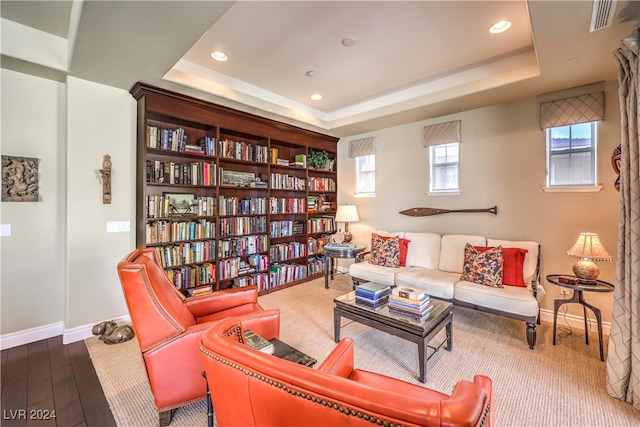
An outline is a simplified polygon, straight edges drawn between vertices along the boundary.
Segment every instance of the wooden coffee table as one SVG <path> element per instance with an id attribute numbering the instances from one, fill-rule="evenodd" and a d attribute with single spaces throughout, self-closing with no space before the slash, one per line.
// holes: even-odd
<path id="1" fill-rule="evenodd" d="M 445 301 L 437 300 L 432 298 L 431 302 L 434 306 L 428 318 L 421 322 L 389 313 L 387 304 L 376 310 L 356 304 L 355 292 L 351 292 L 333 299 L 335 303 L 334 314 L 334 338 L 336 343 L 340 341 L 341 318 L 344 317 L 413 342 L 418 345 L 418 353 L 420 374 L 419 381 L 424 383 L 426 379 L 426 362 L 432 355 L 446 344 L 445 350 L 452 351 L 452 304 Z M 436 346 L 430 346 L 429 342 L 446 326 L 446 339 Z M 427 347 L 434 351 L 425 359 Z"/>

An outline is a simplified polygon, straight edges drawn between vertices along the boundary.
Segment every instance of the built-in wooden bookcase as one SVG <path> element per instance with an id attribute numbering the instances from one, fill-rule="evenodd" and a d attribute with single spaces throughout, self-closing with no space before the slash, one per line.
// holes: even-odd
<path id="1" fill-rule="evenodd" d="M 138 102 L 136 239 L 138 247 L 154 247 L 160 256 L 168 276 L 177 287 L 187 294 L 255 284 L 264 293 L 303 282 L 323 274 L 321 246 L 335 229 L 337 162 L 336 138 L 273 121 L 194 98 L 139 83 L 130 92 Z M 327 153 L 328 160 L 322 168 L 309 168 L 306 162 L 310 151 Z"/>

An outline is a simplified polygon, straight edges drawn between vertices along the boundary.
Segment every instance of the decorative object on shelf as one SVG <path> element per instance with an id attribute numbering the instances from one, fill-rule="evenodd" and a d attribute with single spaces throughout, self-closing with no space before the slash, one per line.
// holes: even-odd
<path id="1" fill-rule="evenodd" d="M 598 266 L 592 261 L 612 261 L 612 258 L 604 247 L 597 233 L 584 232 L 579 235 L 578 239 L 572 247 L 567 251 L 567 255 L 580 259 L 573 267 L 573 271 L 576 277 L 587 282 L 595 282 L 600 272 Z"/>
<path id="2" fill-rule="evenodd" d="M 399 213 L 404 215 L 416 217 L 423 216 L 430 216 L 451 213 L 491 213 L 497 215 L 497 206 L 486 209 L 451 209 L 425 208 L 413 208 L 409 209 L 399 212 Z"/>
<path id="3" fill-rule="evenodd" d="M 351 241 L 353 237 L 349 230 L 349 222 L 357 222 L 360 220 L 357 208 L 355 205 L 340 205 L 338 207 L 335 219 L 336 222 L 345 222 L 344 243 L 352 242 Z"/>
<path id="4" fill-rule="evenodd" d="M 2 155 L 2 202 L 26 202 L 39 201 L 38 182 L 38 169 L 39 159 L 35 158 L 8 156 Z"/>
<path id="5" fill-rule="evenodd" d="M 308 167 L 315 169 L 325 169 L 329 160 L 329 155 L 325 150 L 319 151 L 315 151 L 317 150 L 310 149 L 308 154 L 307 163 Z"/>
<path id="6" fill-rule="evenodd" d="M 345 235 L 341 232 L 340 228 L 337 232 L 332 235 L 331 239 L 331 243 L 338 244 L 346 243 L 345 242 Z"/>
<path id="7" fill-rule="evenodd" d="M 103 204 L 111 204 L 111 162 L 110 155 L 105 154 L 103 157 L 102 169 L 100 171 L 102 177 L 103 189 Z"/>
<path id="8" fill-rule="evenodd" d="M 169 215 L 192 215 L 196 213 L 192 211 L 193 206 L 197 206 L 194 194 L 172 193 L 163 193 L 163 196 L 168 199 L 169 207 Z"/>
<path id="9" fill-rule="evenodd" d="M 255 173 L 250 172 L 246 172 L 227 170 L 222 169 L 222 185 L 234 186 L 239 187 L 251 187 L 251 184 L 256 182 L 256 177 Z"/>

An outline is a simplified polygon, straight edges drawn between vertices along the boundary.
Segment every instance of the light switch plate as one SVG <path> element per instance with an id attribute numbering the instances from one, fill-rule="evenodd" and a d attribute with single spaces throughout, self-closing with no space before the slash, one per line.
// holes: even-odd
<path id="1" fill-rule="evenodd" d="M 11 228 L 11 224 L 0 224 L 0 236 L 4 237 L 5 236 L 11 236 L 12 231 Z"/>
<path id="2" fill-rule="evenodd" d="M 130 221 L 108 221 L 106 226 L 106 230 L 108 233 L 119 232 L 129 232 L 130 230 Z"/>

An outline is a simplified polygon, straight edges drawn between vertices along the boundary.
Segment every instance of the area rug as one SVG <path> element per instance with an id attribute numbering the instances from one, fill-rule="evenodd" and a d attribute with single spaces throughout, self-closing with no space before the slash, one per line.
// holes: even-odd
<path id="1" fill-rule="evenodd" d="M 449 394 L 456 382 L 463 379 L 472 381 L 475 373 L 492 377 L 496 400 L 495 405 L 497 425 L 518 427 L 579 426 L 640 426 L 640 413 L 627 404 L 608 396 L 605 390 L 605 362 L 600 362 L 597 335 L 590 333 L 590 344 L 586 345 L 583 331 L 571 330 L 561 324 L 556 346 L 552 345 L 552 325 L 545 323 L 537 327 L 538 341 L 535 349 L 531 351 L 526 343 L 525 323 L 454 306 L 452 351 L 438 350 L 427 363 L 427 376 L 425 385 L 418 381 L 417 345 L 343 318 L 342 337 L 354 338 L 356 367 L 384 374 Z M 263 308 L 279 308 L 281 312 L 281 340 L 322 361 L 335 346 L 333 335 L 333 299 L 351 290 L 349 276 L 338 275 L 330 284 L 330 289 L 325 289 L 323 278 L 261 296 L 259 301 Z M 136 340 L 116 345 L 106 345 L 96 338 L 86 339 L 87 347 L 117 424 L 128 427 L 157 425 L 158 421 Z M 202 402 L 178 409 L 174 416 L 171 427 L 206 426 L 206 405 Z"/>

